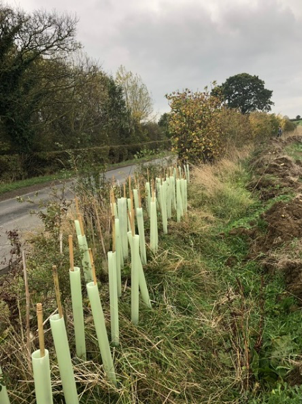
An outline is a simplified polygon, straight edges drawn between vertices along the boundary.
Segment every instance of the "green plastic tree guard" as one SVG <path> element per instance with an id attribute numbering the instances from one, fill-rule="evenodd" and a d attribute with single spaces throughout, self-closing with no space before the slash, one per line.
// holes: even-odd
<path id="1" fill-rule="evenodd" d="M 86 360 L 86 354 L 85 331 L 84 326 L 83 305 L 82 301 L 81 280 L 81 275 L 79 267 L 74 267 L 74 270 L 69 271 L 71 290 L 72 305 L 74 321 L 74 326 L 76 349 L 76 353 L 79 358 Z"/>
<path id="2" fill-rule="evenodd" d="M 180 222 L 181 218 L 183 215 L 182 194 L 181 196 L 181 181 L 180 179 L 176 179 L 176 188 L 177 206 L 177 222 Z"/>
<path id="3" fill-rule="evenodd" d="M 166 183 L 167 197 L 166 195 L 167 201 L 167 219 L 171 219 L 172 215 L 172 194 L 171 179 L 172 178 L 168 177 L 166 179 Z"/>
<path id="4" fill-rule="evenodd" d="M 137 325 L 139 320 L 139 261 L 138 263 L 139 255 L 139 236 L 137 235 L 132 236 L 132 232 L 128 232 L 128 236 L 131 252 L 131 321 Z"/>
<path id="5" fill-rule="evenodd" d="M 160 202 L 162 218 L 163 232 L 165 234 L 167 234 L 168 231 L 167 226 L 167 211 L 166 192 L 166 182 L 164 181 L 160 187 L 160 192 L 161 204 Z"/>
<path id="6" fill-rule="evenodd" d="M 189 184 L 190 182 L 190 169 L 189 164 L 186 165 L 187 169 L 187 180 Z"/>
<path id="7" fill-rule="evenodd" d="M 156 198 L 153 198 L 155 199 L 151 201 L 150 206 L 150 248 L 154 253 L 157 252 L 158 248 L 158 234 L 157 217 Z"/>
<path id="8" fill-rule="evenodd" d="M 117 270 L 116 257 L 117 253 L 109 251 L 108 254 L 108 266 L 109 282 L 110 304 L 110 308 L 111 330 L 111 340 L 114 345 L 119 345 L 119 327 L 118 304 L 118 300 L 117 277 Z"/>
<path id="9" fill-rule="evenodd" d="M 146 248 L 145 239 L 144 227 L 143 212 L 143 208 L 138 208 L 136 209 L 136 213 L 138 229 L 140 244 L 140 255 L 142 263 L 143 264 L 145 265 L 147 262 Z"/>
<path id="10" fill-rule="evenodd" d="M 120 234 L 120 223 L 118 218 L 116 218 L 115 221 L 115 238 L 116 254 L 116 258 L 117 278 L 117 286 L 118 296 L 120 297 L 122 293 L 121 278 L 121 269 L 124 263 L 122 251 L 122 248 Z"/>
<path id="11" fill-rule="evenodd" d="M 86 236 L 78 235 L 77 237 L 80 250 L 82 254 L 82 263 L 84 274 L 85 282 L 89 282 L 92 281 L 92 267 L 87 243 Z"/>
<path id="12" fill-rule="evenodd" d="M 175 188 L 176 184 L 174 176 L 170 176 L 171 189 L 172 199 L 172 205 L 175 211 L 176 211 L 177 208 L 176 203 L 176 190 Z"/>
<path id="13" fill-rule="evenodd" d="M 60 318 L 59 313 L 50 317 L 50 324 L 56 352 L 62 383 L 65 400 L 67 404 L 79 404 L 78 398 L 73 370 L 70 353 L 66 330 L 65 326 L 64 317 Z"/>
<path id="14" fill-rule="evenodd" d="M 140 258 L 141 257 L 138 257 L 139 267 L 139 286 L 142 298 L 142 299 L 147 306 L 147 307 L 152 308 L 148 290 L 146 281 L 144 273 L 142 264 Z"/>
<path id="15" fill-rule="evenodd" d="M 126 198 L 120 198 L 116 201 L 118 201 L 118 216 L 120 223 L 120 236 L 122 247 L 123 256 L 125 260 L 128 258 L 128 249 L 127 228 L 127 224 L 128 220 L 127 213 L 127 202 Z"/>
<path id="16" fill-rule="evenodd" d="M 116 385 L 116 377 L 112 358 L 110 348 L 103 311 L 101 303 L 98 289 L 97 285 L 90 281 L 86 286 L 91 306 L 92 313 L 100 351 L 105 371 L 109 380 Z"/>
<path id="17" fill-rule="evenodd" d="M 136 189 L 134 189 L 132 190 L 133 194 L 134 203 L 134 207 L 136 210 L 139 206 L 138 190 Z"/>
<path id="18" fill-rule="evenodd" d="M 36 400 L 36 404 L 53 404 L 53 399 L 51 387 L 50 369 L 49 358 L 49 353 L 47 349 L 45 349 L 45 356 L 41 357 L 40 350 L 37 350 L 32 353 L 32 362 L 34 379 Z M 2 404 L 2 400 L 0 398 L 0 403 Z M 0 395 L 1 398 L 1 392 Z"/>
<path id="19" fill-rule="evenodd" d="M 77 236 L 81 236 L 82 235 L 81 230 L 80 224 L 78 220 L 74 220 L 76 232 Z"/>
<path id="20" fill-rule="evenodd" d="M 131 209 L 132 207 L 131 200 L 129 197 L 127 200 L 127 212 L 128 212 L 129 212 L 129 216 L 128 217 L 128 213 L 127 214 L 128 218 L 128 231 L 131 231 L 131 224 L 129 218 L 130 215 L 130 218 L 132 213 Z"/>
<path id="21" fill-rule="evenodd" d="M 0 383 L 1 390 L 0 391 L 0 403 L 3 404 L 10 404 L 10 402 L 6 387 L 4 385 Z M 1 379 L 2 375 L 2 371 L 0 366 L 0 381 Z"/>
<path id="22" fill-rule="evenodd" d="M 150 184 L 151 183 L 147 182 L 145 184 L 145 197 L 147 212 L 150 217 L 150 210 L 151 194 Z"/>

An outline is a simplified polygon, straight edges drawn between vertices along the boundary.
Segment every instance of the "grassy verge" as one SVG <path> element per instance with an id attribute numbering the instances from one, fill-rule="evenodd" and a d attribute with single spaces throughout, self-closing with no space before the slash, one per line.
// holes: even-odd
<path id="1" fill-rule="evenodd" d="M 251 176 L 242 161 L 247 157 L 247 153 L 233 155 L 214 166 L 207 166 L 195 170 L 189 193 L 189 213 L 181 223 L 170 221 L 168 235 L 160 234 L 159 251 L 155 256 L 148 250 L 148 262 L 145 272 L 153 307 L 151 311 L 142 305 L 139 327 L 130 323 L 130 266 L 126 264 L 123 273 L 124 292 L 119 304 L 120 316 L 121 345 L 113 349 L 119 383 L 116 388 L 106 382 L 98 351 L 87 296 L 84 300 L 88 357 L 86 362 L 75 359 L 75 370 L 81 403 L 177 403 L 247 403 L 292 404 L 300 402 L 302 393 L 298 373 L 302 348 L 301 325 L 302 317 L 295 298 L 286 291 L 282 274 L 264 271 L 258 256 L 251 255 L 253 240 L 249 235 L 253 228 L 265 234 L 267 225 L 261 215 L 274 203 L 288 197 L 284 194 L 268 202 L 259 202 L 256 194 L 251 194 L 246 188 Z M 53 202 L 44 217 L 48 232 L 31 239 L 27 262 L 32 303 L 31 314 L 32 344 L 37 346 L 34 304 L 39 301 L 44 303 L 46 319 L 54 310 L 55 305 L 51 274 L 49 269 L 54 263 L 58 267 L 72 353 L 74 349 L 68 275 L 68 250 L 66 244 L 62 255 L 58 254 L 58 231 L 63 228 L 65 237 L 74 230 L 71 217 Z M 2 287 L 2 332 L 0 341 L 2 366 L 15 403 L 30 402 L 34 400 L 32 376 L 26 364 L 27 355 L 23 336 L 19 329 L 24 317 L 24 290 L 22 278 L 17 274 Z M 108 280 L 97 231 L 93 227 L 93 197 L 84 192 L 81 201 L 86 217 L 88 240 L 94 251 L 99 274 L 101 296 L 107 321 L 109 321 Z M 46 345 L 50 350 L 55 403 L 63 402 L 61 387 L 51 336 L 46 332 Z M 107 208 L 99 198 L 99 215 L 103 231 L 103 241 L 108 248 L 108 223 Z M 59 219 L 63 219 L 64 225 L 58 228 Z M 293 379 L 296 371 L 298 380 Z"/>

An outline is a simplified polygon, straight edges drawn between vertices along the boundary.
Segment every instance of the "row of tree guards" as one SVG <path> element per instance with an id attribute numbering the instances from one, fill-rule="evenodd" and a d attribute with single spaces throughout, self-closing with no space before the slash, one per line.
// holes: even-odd
<path id="1" fill-rule="evenodd" d="M 110 336 L 112 345 L 119 346 L 119 323 L 118 306 L 122 291 L 121 275 L 124 264 L 128 259 L 130 245 L 131 275 L 131 321 L 137 325 L 139 321 L 139 309 L 140 297 L 146 306 L 152 308 L 143 267 L 147 261 L 144 221 L 148 220 L 150 224 L 149 247 L 152 252 L 156 253 L 158 249 L 158 213 L 160 213 L 163 233 L 168 233 L 168 221 L 175 212 L 178 223 L 187 210 L 187 184 L 190 180 L 189 165 L 168 168 L 165 178 L 157 178 L 144 182 L 144 208 L 142 202 L 140 187 L 132 188 L 131 178 L 129 178 L 128 199 L 126 193 L 126 183 L 123 187 L 124 193 L 122 198 L 115 199 L 113 188 L 110 193 L 110 201 L 112 220 L 112 250 L 107 253 L 108 263 L 111 332 Z M 93 256 L 86 239 L 82 217 L 76 197 L 75 202 L 78 220 L 74 220 L 78 243 L 82 256 L 82 264 L 86 288 L 90 304 L 101 356 L 105 372 L 109 380 L 116 386 L 117 382 L 103 310 L 98 287 Z M 53 276 L 58 312 L 50 317 L 50 323 L 63 389 L 66 404 L 75 404 L 79 403 L 61 301 L 57 268 L 53 265 Z M 39 345 L 39 349 L 32 353 L 32 364 L 37 404 L 53 404 L 50 373 L 49 353 L 44 344 L 43 315 L 42 304 L 38 303 L 37 310 Z M 69 251 L 70 267 L 69 271 L 76 351 L 76 356 L 86 361 L 86 349 L 82 294 L 81 271 L 79 267 L 74 266 L 73 236 L 69 234 Z M 6 389 L 3 385 L 0 391 L 0 403 L 9 404 L 9 397 Z M 148 212 L 144 216 L 144 209 Z"/>

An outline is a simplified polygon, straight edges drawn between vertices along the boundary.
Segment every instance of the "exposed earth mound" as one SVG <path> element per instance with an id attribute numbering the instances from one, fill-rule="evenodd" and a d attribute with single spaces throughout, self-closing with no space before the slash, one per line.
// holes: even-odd
<path id="1" fill-rule="evenodd" d="M 249 186 L 250 191 L 260 191 L 260 200 L 268 200 L 285 193 L 285 191 L 289 192 L 301 188 L 300 177 L 302 173 L 302 161 L 298 159 L 295 160 L 287 154 L 285 154 L 286 146 L 293 144 L 298 144 L 302 143 L 302 138 L 295 136 L 284 141 L 282 140 L 272 141 L 269 149 L 266 149 L 255 159 L 251 163 L 254 173 L 254 177 Z"/>
<path id="2" fill-rule="evenodd" d="M 302 143 L 302 137 L 294 136 L 285 140 L 273 139 L 268 147 L 259 154 L 251 163 L 253 170 L 254 176 L 248 188 L 253 192 L 258 192 L 260 200 L 271 202 L 271 206 L 261 215 L 258 223 L 251 223 L 251 229 L 242 228 L 232 229 L 231 234 L 247 238 L 250 243 L 250 252 L 249 257 L 260 260 L 264 269 L 273 273 L 278 270 L 283 270 L 288 290 L 302 301 L 302 244 L 300 240 L 302 236 L 302 149 L 298 146 Z"/>

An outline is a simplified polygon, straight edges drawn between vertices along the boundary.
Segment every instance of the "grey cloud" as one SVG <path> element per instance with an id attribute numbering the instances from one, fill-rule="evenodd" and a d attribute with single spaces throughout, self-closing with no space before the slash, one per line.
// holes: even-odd
<path id="1" fill-rule="evenodd" d="M 213 20 L 209 11 L 197 2 L 195 6 L 163 10 L 158 14 L 147 13 L 133 14 L 119 24 L 119 32 L 114 40 L 127 49 L 131 63 L 141 75 L 152 92 L 155 100 L 162 106 L 164 105 L 163 94 L 167 92 L 188 87 L 201 89 L 215 79 L 222 82 L 231 75 L 245 71 L 252 74 L 256 74 L 270 84 L 266 86 L 274 91 L 274 97 L 278 96 L 278 91 L 283 92 L 283 88 L 278 79 L 280 74 L 286 79 L 286 71 L 292 75 L 299 75 L 302 59 L 301 52 L 298 51 L 302 36 L 300 27 L 301 23 L 289 9 L 279 7 L 275 1 L 270 1 L 266 3 L 262 2 L 257 7 L 241 6 L 222 8 L 218 19 Z"/>
<path id="2" fill-rule="evenodd" d="M 59 12 L 65 10 L 77 13 L 80 20 L 78 26 L 78 38 L 83 44 L 88 54 L 99 62 L 107 72 L 114 74 L 121 63 L 128 69 L 139 74 L 151 92 L 155 103 L 155 109 L 169 110 L 163 94 L 187 87 L 201 90 L 213 80 L 223 82 L 229 76 L 243 72 L 257 75 L 265 81 L 267 88 L 273 90 L 273 100 L 276 104 L 276 111 L 291 115 L 301 114 L 300 107 L 302 88 L 302 75 L 301 71 L 302 59 L 301 45 L 302 39 L 302 13 L 301 0 L 255 0 L 251 1 L 235 0 L 185 0 L 158 0 L 158 9 L 152 9 L 152 2 L 111 0 L 87 0 L 83 2 L 76 0 L 72 2 L 53 0 L 51 5 L 48 0 L 22 0 L 22 7 L 28 4 L 29 11 L 33 6 L 51 9 L 55 6 Z M 208 4 L 216 6 L 216 11 L 209 10 Z"/>

